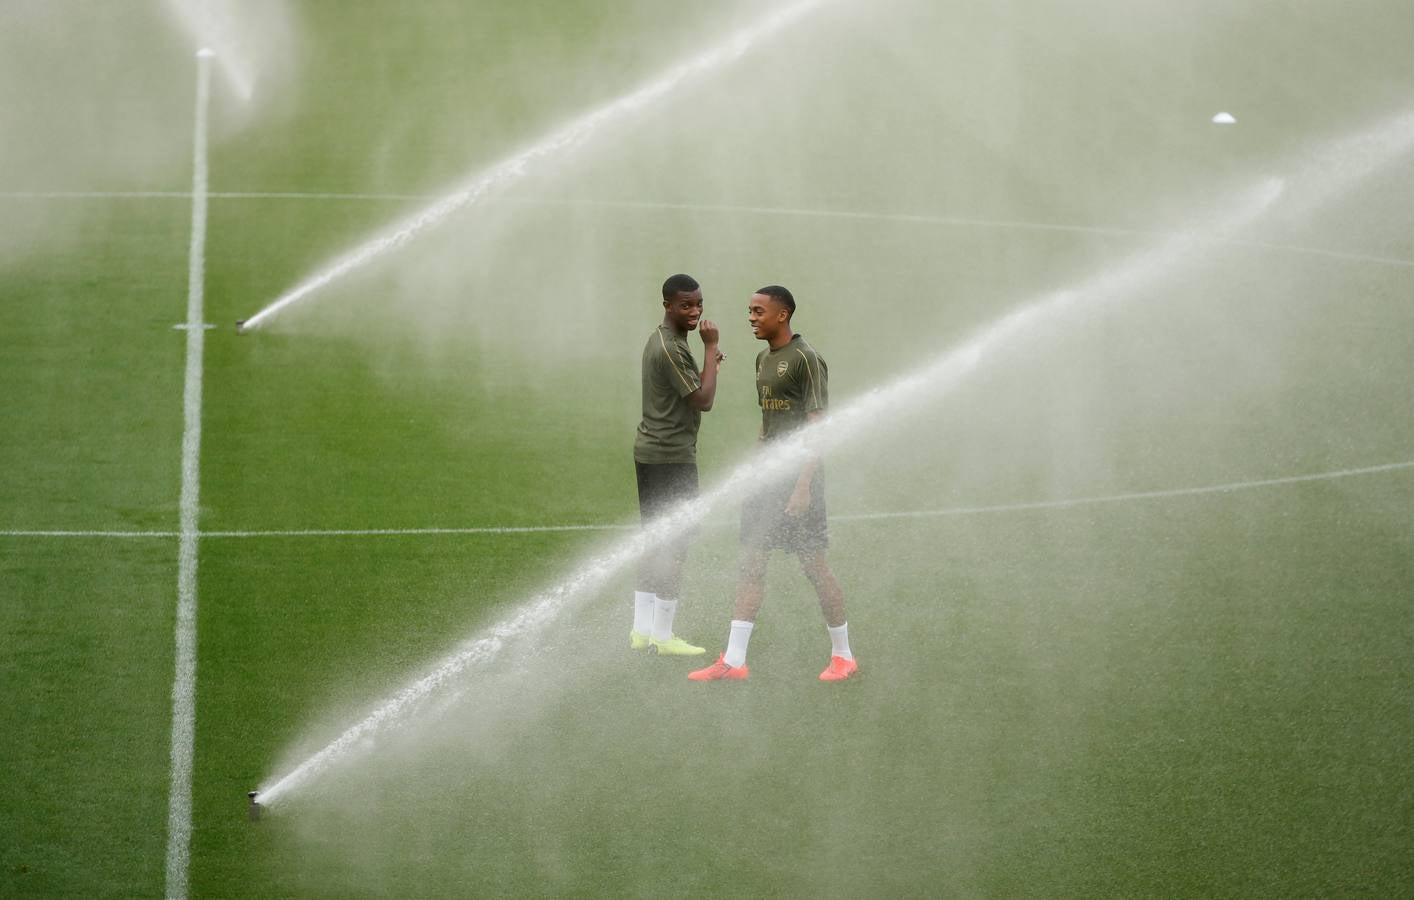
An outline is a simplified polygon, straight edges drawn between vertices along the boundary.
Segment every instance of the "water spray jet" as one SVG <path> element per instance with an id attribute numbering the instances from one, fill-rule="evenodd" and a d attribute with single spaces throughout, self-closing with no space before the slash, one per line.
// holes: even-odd
<path id="1" fill-rule="evenodd" d="M 291 32 L 292 22 L 284 2 L 258 4 L 242 3 L 237 0 L 167 0 L 163 5 L 169 17 L 207 56 L 215 58 L 216 65 L 232 95 L 244 106 L 249 106 L 263 75 L 286 49 L 280 36 Z"/>
<path id="2" fill-rule="evenodd" d="M 256 330 L 281 312 L 330 283 L 400 247 L 454 213 L 481 200 L 494 190 L 524 178 L 534 163 L 571 149 L 590 139 L 600 128 L 663 98 L 688 79 L 722 67 L 741 57 L 754 45 L 818 7 L 827 0 L 796 0 L 684 63 L 674 66 L 643 86 L 603 106 L 573 120 L 523 150 L 471 176 L 433 202 L 336 258 L 324 269 L 288 291 L 245 320 L 244 330 Z"/>

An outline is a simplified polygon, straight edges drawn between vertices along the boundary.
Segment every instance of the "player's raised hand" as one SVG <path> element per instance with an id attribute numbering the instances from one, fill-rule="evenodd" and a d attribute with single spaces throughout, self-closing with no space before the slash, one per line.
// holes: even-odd
<path id="1" fill-rule="evenodd" d="M 725 358 L 724 354 L 718 349 L 720 335 L 717 325 L 709 320 L 701 320 L 698 330 L 708 356 L 720 364 Z"/>

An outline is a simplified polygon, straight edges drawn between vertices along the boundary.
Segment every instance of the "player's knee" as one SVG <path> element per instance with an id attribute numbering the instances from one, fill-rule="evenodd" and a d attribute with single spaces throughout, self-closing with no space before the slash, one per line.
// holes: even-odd
<path id="1" fill-rule="evenodd" d="M 742 577 L 756 579 L 764 577 L 766 566 L 766 555 L 758 552 L 753 551 L 743 553 L 739 562 L 739 572 Z"/>
<path id="2" fill-rule="evenodd" d="M 822 553 L 801 553 L 799 559 L 802 571 L 813 584 L 829 577 L 831 573 L 826 560 Z"/>

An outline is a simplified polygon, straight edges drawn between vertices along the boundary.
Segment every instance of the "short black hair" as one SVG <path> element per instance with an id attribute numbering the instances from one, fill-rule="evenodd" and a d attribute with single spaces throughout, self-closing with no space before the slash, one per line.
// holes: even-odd
<path id="1" fill-rule="evenodd" d="M 689 293 L 698 289 L 700 285 L 692 276 L 684 274 L 674 274 L 665 280 L 662 287 L 662 295 L 665 302 L 675 299 L 678 293 Z"/>
<path id="2" fill-rule="evenodd" d="M 757 289 L 756 294 L 769 296 L 786 308 L 788 312 L 788 318 L 793 315 L 796 308 L 796 304 L 792 294 L 787 288 L 777 285 L 770 285 Z"/>

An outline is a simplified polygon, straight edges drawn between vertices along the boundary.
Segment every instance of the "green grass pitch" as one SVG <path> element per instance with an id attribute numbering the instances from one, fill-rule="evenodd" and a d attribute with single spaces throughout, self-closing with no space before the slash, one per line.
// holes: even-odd
<path id="1" fill-rule="evenodd" d="M 1029 504 L 1268 480 L 1414 461 L 1409 152 L 1358 178 L 1333 161 L 1318 176 L 1350 179 L 1314 213 L 1282 212 L 1118 303 L 1009 344 L 948 395 L 907 398 L 890 424 L 829 456 L 832 552 L 864 677 L 843 686 L 816 683 L 829 647 L 812 594 L 791 560 L 775 557 L 746 684 L 690 684 L 687 664 L 628 651 L 631 573 L 622 572 L 301 789 L 248 822 L 245 793 L 284 773 L 445 655 L 618 541 L 637 517 L 630 449 L 638 412 L 638 348 L 657 320 L 656 285 L 679 269 L 699 276 L 729 359 L 698 450 L 707 486 L 750 457 L 757 423 L 744 300 L 760 283 L 785 282 L 801 297 L 800 326 L 830 362 L 833 402 L 850 403 L 1051 289 L 1086 282 L 1226 204 L 1255 179 L 1306 171 L 1315 150 L 1404 112 L 1412 85 L 1406 7 L 1383 0 L 1338 14 L 1276 5 L 984 4 L 831 0 L 770 41 L 620 121 L 271 325 L 240 337 L 232 326 L 359 240 L 453 184 L 760 17 L 759 3 L 413 3 L 269 3 L 285 26 L 239 44 L 260 79 L 248 104 L 213 67 L 205 293 L 196 705 L 188 892 L 194 897 L 1397 896 L 1414 893 L 1414 623 L 1414 468 L 1216 491 L 1028 508 Z M 158 5 L 100 15 L 23 2 L 0 32 L 0 75 L 27 88 L 0 105 L 0 601 L 0 897 L 155 897 L 165 885 L 183 414 L 195 46 Z M 710 517 L 690 558 L 678 632 L 717 653 L 726 638 L 737 543 L 731 503 Z M 292 535 L 309 530 L 495 529 L 606 525 L 602 530 Z"/>

